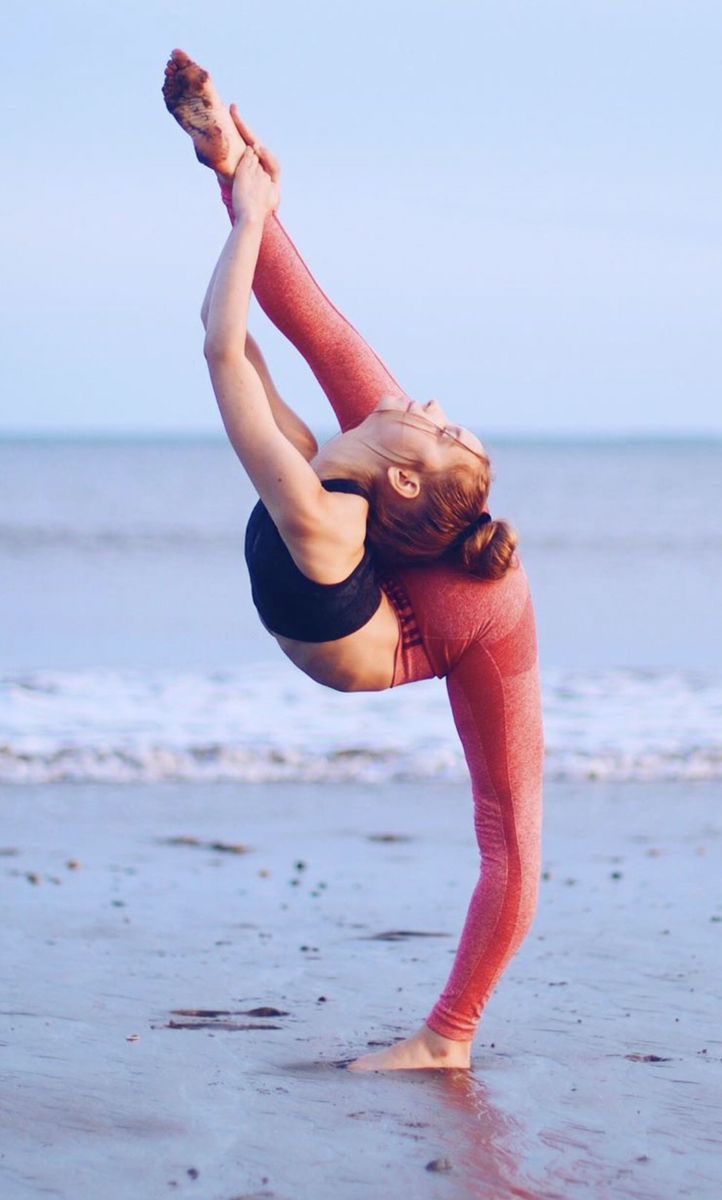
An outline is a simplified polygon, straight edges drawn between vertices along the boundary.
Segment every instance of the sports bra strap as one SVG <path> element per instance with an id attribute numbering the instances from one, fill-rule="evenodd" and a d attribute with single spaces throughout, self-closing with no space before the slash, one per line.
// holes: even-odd
<path id="1" fill-rule="evenodd" d="M 321 481 L 322 486 L 326 491 L 358 495 L 369 501 L 369 493 L 367 489 L 357 481 L 345 478 L 339 478 L 337 479 L 329 479 Z"/>

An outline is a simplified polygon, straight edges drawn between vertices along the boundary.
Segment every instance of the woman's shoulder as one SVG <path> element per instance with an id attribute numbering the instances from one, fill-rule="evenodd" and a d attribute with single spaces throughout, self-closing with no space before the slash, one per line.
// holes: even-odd
<path id="1" fill-rule="evenodd" d="M 341 486 L 326 487 L 327 481 L 322 480 L 324 502 L 311 514 L 301 514 L 286 526 L 279 526 L 279 532 L 292 557 L 302 573 L 320 583 L 330 584 L 345 580 L 368 556 L 366 545 L 366 534 L 368 507 L 365 497 L 352 481 L 340 480 Z"/>

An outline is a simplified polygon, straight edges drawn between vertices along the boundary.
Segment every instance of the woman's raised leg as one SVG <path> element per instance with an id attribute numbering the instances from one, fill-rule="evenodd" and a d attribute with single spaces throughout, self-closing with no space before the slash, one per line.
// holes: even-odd
<path id="1" fill-rule="evenodd" d="M 302 354 L 324 390 L 343 430 L 359 424 L 384 396 L 405 396 L 404 392 L 374 351 L 327 297 L 309 271 L 277 217 L 273 214 L 266 222 L 253 285 L 254 294 L 270 319 Z M 223 198 L 232 221 L 231 179 L 246 145 L 226 106 L 222 102 L 207 72 L 194 63 L 183 51 L 174 50 L 167 66 L 163 93 L 168 109 L 191 138 L 199 159 L 217 172 Z"/>
<path id="2" fill-rule="evenodd" d="M 253 286 L 254 293 L 264 311 L 304 357 L 332 405 L 342 430 L 360 424 L 384 396 L 405 396 L 403 390 L 373 350 L 326 296 L 304 263 L 277 217 L 273 215 L 266 221 Z"/>

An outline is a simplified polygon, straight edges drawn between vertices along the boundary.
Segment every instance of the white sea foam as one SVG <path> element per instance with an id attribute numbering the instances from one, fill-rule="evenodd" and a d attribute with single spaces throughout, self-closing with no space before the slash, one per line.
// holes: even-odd
<path id="1" fill-rule="evenodd" d="M 466 770 L 442 682 L 432 681 L 383 693 L 343 695 L 321 688 L 284 664 L 248 667 L 244 671 L 202 674 L 124 671 L 40 672 L 0 680 L 0 781 L 16 783 L 44 783 L 62 781 L 144 782 L 169 780 L 263 782 L 290 781 L 464 780 Z M 654 780 L 722 779 L 722 677 L 689 672 L 601 671 L 547 671 L 544 686 L 548 776 L 555 779 Z"/>

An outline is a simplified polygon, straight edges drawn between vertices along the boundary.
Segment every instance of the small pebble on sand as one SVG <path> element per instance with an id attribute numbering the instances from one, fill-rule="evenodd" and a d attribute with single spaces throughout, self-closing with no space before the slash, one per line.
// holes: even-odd
<path id="1" fill-rule="evenodd" d="M 452 1162 L 447 1158 L 438 1158 L 427 1163 L 425 1169 L 430 1172 L 444 1172 L 452 1169 Z"/>

